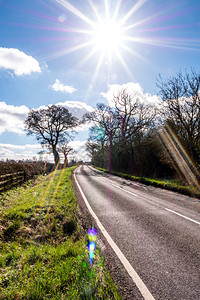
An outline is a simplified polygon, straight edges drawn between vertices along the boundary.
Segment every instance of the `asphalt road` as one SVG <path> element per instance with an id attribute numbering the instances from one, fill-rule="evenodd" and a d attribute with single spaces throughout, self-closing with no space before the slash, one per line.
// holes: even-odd
<path id="1" fill-rule="evenodd" d="M 148 186 L 105 174 L 87 166 L 80 166 L 76 172 L 76 178 L 91 207 L 106 230 L 134 269 L 140 277 L 145 285 L 156 300 L 200 300 L 200 202 L 194 198 L 157 188 Z"/>

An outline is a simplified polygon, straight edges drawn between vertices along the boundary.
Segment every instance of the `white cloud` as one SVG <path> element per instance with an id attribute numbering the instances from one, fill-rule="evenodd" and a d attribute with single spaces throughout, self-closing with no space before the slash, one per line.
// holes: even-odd
<path id="1" fill-rule="evenodd" d="M 74 116 L 80 119 L 82 118 L 84 114 L 88 112 L 92 112 L 94 109 L 90 106 L 83 102 L 77 101 L 66 101 L 64 102 L 60 102 L 55 104 L 58 105 L 66 107 Z"/>
<path id="2" fill-rule="evenodd" d="M 6 144 L 0 143 L 0 160 L 13 159 L 17 161 L 18 160 L 23 160 L 37 158 L 38 160 L 41 156 L 37 153 L 40 151 L 46 149 L 42 148 L 40 144 L 32 144 L 20 145 Z M 69 161 L 73 159 L 78 160 L 89 161 L 90 159 L 86 151 L 86 142 L 88 141 L 72 141 L 68 144 L 75 150 L 75 153 L 69 155 Z M 54 161 L 53 155 L 45 153 L 42 158 L 49 161 L 53 163 Z M 61 153 L 60 158 L 61 156 L 61 161 L 62 163 L 64 159 Z"/>
<path id="3" fill-rule="evenodd" d="M 70 146 L 74 149 L 76 153 L 74 154 L 69 155 L 69 159 L 72 160 L 74 157 L 78 162 L 78 160 L 89 161 L 90 161 L 90 158 L 87 152 L 86 151 L 86 145 L 87 141 L 72 141 L 69 143 L 69 147 Z"/>
<path id="4" fill-rule="evenodd" d="M 156 106 L 160 104 L 160 98 L 155 95 L 151 95 L 147 93 L 144 93 L 143 89 L 140 85 L 139 83 L 130 82 L 128 83 L 120 85 L 118 84 L 109 85 L 108 87 L 108 91 L 105 93 L 101 93 L 102 96 L 107 99 L 108 102 L 110 106 L 114 106 L 113 96 L 117 96 L 117 95 L 120 91 L 125 89 L 128 94 L 131 95 L 133 101 L 136 101 L 134 100 L 139 99 L 141 103 L 145 104 L 149 104 L 153 106 Z"/>
<path id="5" fill-rule="evenodd" d="M 74 116 L 80 120 L 81 120 L 84 114 L 90 112 L 91 112 L 95 109 L 83 102 L 75 101 L 65 101 L 67 102 L 62 102 L 55 104 L 57 105 L 61 105 L 67 108 L 72 114 Z M 84 131 L 88 130 L 93 124 L 91 122 L 89 123 L 83 124 L 75 128 L 77 132 Z"/>
<path id="6" fill-rule="evenodd" d="M 0 102 L 0 134 L 1 134 L 6 131 L 15 133 L 20 134 L 25 134 L 24 129 L 24 122 L 27 117 L 29 110 L 29 108 L 24 105 L 20 106 L 9 105 L 4 102 Z M 92 112 L 93 108 L 85 103 L 77 101 L 68 101 L 64 102 L 60 102 L 55 105 L 65 106 L 72 114 L 73 115 L 79 119 L 81 119 L 83 115 L 87 112 Z M 82 125 L 77 128 L 77 131 L 87 130 L 88 129 L 88 125 Z M 47 108 L 47 106 L 42 106 L 38 108 Z"/>
<path id="7" fill-rule="evenodd" d="M 16 76 L 27 75 L 31 74 L 33 72 L 41 72 L 41 69 L 38 61 L 31 56 L 29 56 L 23 52 L 18 50 L 19 49 L 11 48 L 6 48 L 0 47 L 0 68 L 10 70 L 12 70 Z"/>
<path id="8" fill-rule="evenodd" d="M 0 147 L 8 150 L 10 149 L 15 150 L 25 150 L 23 151 L 27 150 L 25 151 L 35 150 L 40 151 L 42 149 L 40 144 L 31 144 L 21 145 L 5 144 L 1 143 L 0 145 L 2 146 Z"/>
<path id="9" fill-rule="evenodd" d="M 0 160 L 12 159 L 17 160 L 22 160 L 31 159 L 34 157 L 39 158 L 38 152 L 42 150 L 42 148 L 40 144 L 31 144 L 21 145 L 5 144 L 1 143 L 0 146 Z"/>
<path id="10" fill-rule="evenodd" d="M 1 134 L 6 131 L 15 133 L 22 134 L 24 133 L 23 128 L 24 130 L 24 120 L 26 119 L 29 109 L 24 105 L 20 106 L 8 105 L 4 102 L 0 102 L 0 134 Z"/>
<path id="11" fill-rule="evenodd" d="M 55 91 L 59 91 L 67 93 L 72 93 L 77 90 L 73 87 L 71 86 L 63 85 L 57 78 L 55 82 L 52 86 L 52 89 Z"/>

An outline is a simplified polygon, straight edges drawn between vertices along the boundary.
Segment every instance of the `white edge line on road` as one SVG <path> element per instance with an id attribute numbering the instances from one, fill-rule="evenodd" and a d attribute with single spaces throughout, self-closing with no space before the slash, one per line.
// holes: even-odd
<path id="1" fill-rule="evenodd" d="M 132 279 L 138 288 L 145 300 L 155 300 L 155 299 L 150 292 L 142 280 L 137 273 L 133 268 L 129 262 L 116 244 L 106 230 L 92 209 L 78 182 L 76 178 L 76 174 L 77 168 L 74 173 L 74 175 L 75 181 L 83 198 L 86 205 L 90 213 L 96 222 L 99 228 L 110 245 L 118 257 Z"/>
<path id="2" fill-rule="evenodd" d="M 194 220 L 181 214 L 174 211 L 170 209 L 166 208 L 164 209 L 172 213 L 184 218 L 199 225 L 200 225 L 200 222 Z"/>

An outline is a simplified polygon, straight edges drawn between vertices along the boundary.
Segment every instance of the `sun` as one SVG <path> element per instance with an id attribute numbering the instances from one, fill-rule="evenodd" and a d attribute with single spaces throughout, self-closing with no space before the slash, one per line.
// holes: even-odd
<path id="1" fill-rule="evenodd" d="M 152 27 L 151 20 L 153 25 L 156 19 L 162 17 L 163 11 L 161 10 L 153 14 L 148 14 L 143 18 L 134 18 L 134 16 L 139 9 L 149 2 L 148 0 L 125 1 L 119 0 L 114 1 L 110 0 L 95 1 L 91 0 L 81 1 L 84 3 L 83 8 L 87 8 L 87 14 L 69 2 L 77 2 L 70 0 L 53 0 L 60 6 L 72 14 L 76 19 L 77 23 L 72 22 L 75 26 L 70 26 L 65 29 L 67 33 L 74 33 L 74 38 L 67 39 L 75 42 L 69 43 L 60 50 L 50 54 L 49 57 L 51 59 L 78 51 L 83 51 L 84 55 L 80 55 L 81 60 L 78 60 L 78 68 L 82 68 L 90 59 L 93 67 L 95 65 L 91 86 L 99 77 L 100 71 L 107 67 L 107 77 L 112 79 L 112 73 L 114 74 L 119 66 L 121 65 L 128 75 L 134 80 L 133 74 L 127 62 L 131 54 L 133 58 L 152 65 L 150 60 L 144 56 L 142 49 L 138 51 L 138 46 L 135 47 L 136 44 L 157 46 L 161 47 L 179 49 L 191 49 L 195 50 L 199 49 L 198 43 L 194 43 L 192 48 L 187 45 L 191 44 L 191 40 L 180 39 L 170 41 L 168 37 L 149 36 L 149 32 L 168 30 L 168 27 Z M 124 10 L 125 2 L 133 2 L 132 7 L 128 6 L 126 11 Z M 59 18 L 59 22 L 65 22 L 65 18 L 62 14 Z M 79 5 L 80 8 L 80 0 Z"/>
<path id="2" fill-rule="evenodd" d="M 112 54 L 114 52 L 119 51 L 123 44 L 125 37 L 122 26 L 114 20 L 110 19 L 106 19 L 108 20 L 102 20 L 97 23 L 93 31 L 92 32 L 92 41 L 97 49 L 99 49 L 104 53 Z"/>
<path id="3" fill-rule="evenodd" d="M 96 60 L 96 65 L 93 76 L 92 83 L 96 81 L 99 76 L 101 68 L 106 67 L 108 76 L 111 79 L 113 71 L 120 63 L 131 79 L 133 78 L 132 74 L 126 62 L 126 55 L 130 54 L 142 60 L 143 60 L 143 56 L 134 49 L 130 43 L 142 42 L 141 43 L 149 42 L 135 35 L 133 28 L 137 27 L 142 21 L 142 20 L 132 24 L 131 19 L 138 9 L 144 5 L 148 0 L 137 0 L 129 10 L 127 13 L 121 13 L 122 0 L 117 0 L 114 6 L 111 0 L 102 0 L 101 3 L 105 6 L 95 5 L 92 0 L 87 0 L 90 10 L 90 14 L 85 14 L 75 6 L 70 3 L 69 0 L 54 0 L 60 5 L 79 19 L 85 25 L 82 27 L 74 27 L 67 30 L 77 35 L 77 41 L 80 37 L 81 42 L 76 44 L 70 48 L 68 47 L 56 55 L 63 55 L 75 52 L 76 51 L 81 51 L 85 48 L 88 50 L 83 53 L 88 53 L 80 61 L 78 65 L 79 68 L 83 67 L 90 59 Z"/>

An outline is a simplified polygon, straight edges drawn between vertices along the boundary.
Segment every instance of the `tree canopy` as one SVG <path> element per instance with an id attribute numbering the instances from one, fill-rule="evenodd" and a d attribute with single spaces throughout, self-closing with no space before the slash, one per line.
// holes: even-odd
<path id="1" fill-rule="evenodd" d="M 50 148 L 53 153 L 54 157 L 55 163 L 58 164 L 60 159 L 59 154 L 57 150 L 57 145 L 64 143 L 70 133 L 78 124 L 78 120 L 71 114 L 67 108 L 60 106 L 56 105 L 52 105 L 47 108 L 42 108 L 37 110 L 33 109 L 29 112 L 27 119 L 25 121 L 25 129 L 28 135 L 35 135 L 37 140 L 40 141 L 43 146 Z"/>
<path id="2" fill-rule="evenodd" d="M 101 167 L 105 167 L 109 169 L 114 169 L 119 171 L 140 172 L 139 169 L 142 169 L 144 164 L 144 159 L 141 161 L 140 152 L 142 155 L 141 147 L 139 147 L 144 141 L 144 137 L 147 137 L 152 129 L 155 116 L 155 109 L 147 103 L 143 103 L 134 95 L 128 93 L 125 89 L 120 89 L 113 97 L 113 106 L 106 105 L 102 103 L 98 103 L 94 111 L 85 115 L 85 119 L 93 122 L 94 126 L 90 130 L 90 135 L 87 147 L 88 151 L 92 157 L 92 162 Z"/>
<path id="3" fill-rule="evenodd" d="M 200 75 L 193 70 L 191 72 L 179 73 L 164 81 L 161 76 L 157 79 L 158 97 L 154 103 L 146 98 L 138 94 L 137 90 L 129 91 L 123 88 L 117 92 L 109 100 L 111 106 L 101 103 L 97 105 L 93 112 L 85 115 L 85 119 L 93 122 L 93 126 L 90 130 L 90 135 L 87 145 L 87 149 L 92 159 L 92 163 L 97 166 L 120 172 L 132 173 L 137 176 L 166 177 L 176 176 L 180 178 L 196 182 L 193 178 L 200 178 L 198 171 L 200 168 Z"/>
<path id="4" fill-rule="evenodd" d="M 194 162 L 200 164 L 200 74 L 193 70 L 192 69 L 190 73 L 186 72 L 184 73 L 180 72 L 174 76 L 165 81 L 160 76 L 157 81 L 157 85 L 159 89 L 159 94 L 163 101 L 163 110 L 161 114 L 165 125 L 176 135 L 179 141 L 182 145 Z"/>

